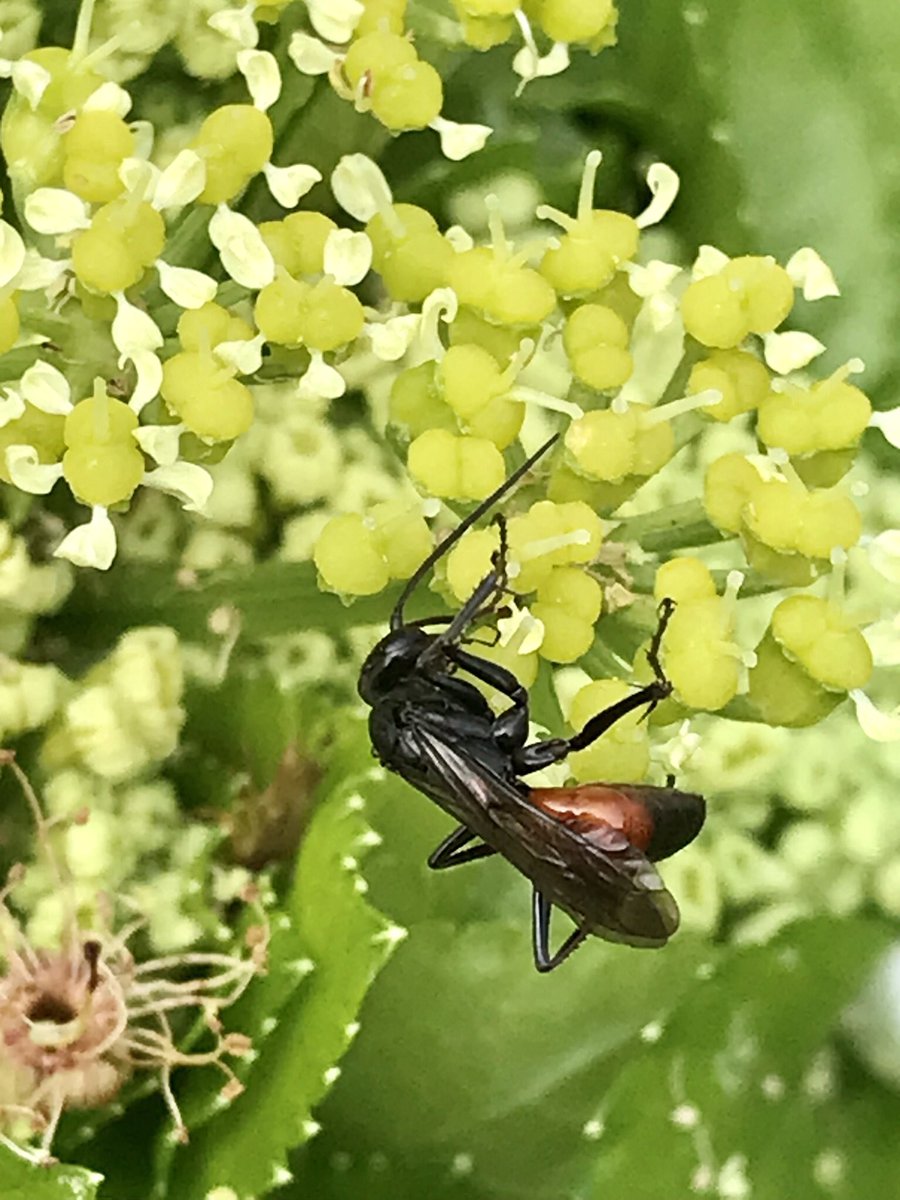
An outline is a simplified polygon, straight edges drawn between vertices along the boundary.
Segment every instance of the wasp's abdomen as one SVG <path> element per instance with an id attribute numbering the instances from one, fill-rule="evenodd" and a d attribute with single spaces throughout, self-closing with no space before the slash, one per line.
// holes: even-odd
<path id="1" fill-rule="evenodd" d="M 698 834 L 705 818 L 705 802 L 700 796 L 670 788 L 620 784 L 589 783 L 567 788 L 531 789 L 530 796 L 535 805 L 588 839 L 607 843 L 616 833 L 654 861 L 668 857 L 691 842 Z"/>

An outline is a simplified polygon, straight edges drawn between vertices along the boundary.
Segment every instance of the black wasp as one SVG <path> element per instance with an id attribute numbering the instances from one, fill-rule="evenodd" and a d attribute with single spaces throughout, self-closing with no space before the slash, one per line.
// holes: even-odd
<path id="1" fill-rule="evenodd" d="M 560 964 L 590 934 L 640 947 L 662 946 L 675 931 L 679 920 L 678 908 L 652 863 L 680 850 L 698 835 L 705 817 L 704 799 L 671 787 L 598 783 L 562 788 L 532 788 L 521 778 L 593 743 L 620 718 L 645 705 L 653 707 L 672 691 L 659 662 L 659 646 L 674 604 L 663 600 L 658 627 L 647 652 L 654 680 L 591 718 L 575 736 L 528 743 L 528 692 L 508 670 L 465 649 L 473 623 L 497 611 L 507 596 L 505 521 L 499 516 L 500 546 L 492 557 L 492 567 L 457 614 L 407 622 L 403 608 L 422 579 L 472 525 L 502 499 L 558 439 L 545 443 L 440 544 L 409 579 L 390 617 L 390 631 L 367 656 L 359 680 L 359 693 L 371 709 L 369 727 L 373 748 L 383 765 L 406 779 L 460 823 L 429 857 L 430 868 L 442 869 L 500 853 L 533 883 L 533 945 L 536 968 L 545 973 Z M 567 912 L 577 926 L 555 952 L 550 951 L 550 921 L 553 904 Z M 479 690 L 460 671 L 508 696 L 510 706 L 497 717 Z"/>

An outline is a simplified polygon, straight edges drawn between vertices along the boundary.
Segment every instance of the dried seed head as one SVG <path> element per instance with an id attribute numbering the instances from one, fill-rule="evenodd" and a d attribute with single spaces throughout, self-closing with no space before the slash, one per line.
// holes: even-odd
<path id="1" fill-rule="evenodd" d="M 48 836 L 49 823 L 25 775 L 8 752 L 0 750 L 0 764 L 10 765 L 24 792 L 36 824 L 38 852 L 68 910 L 60 947 L 35 949 L 7 902 L 8 895 L 26 878 L 23 866 L 13 867 L 0 894 L 0 994 L 0 1140 L 28 1159 L 47 1161 L 60 1115 L 70 1107 L 89 1108 L 108 1103 L 134 1070 L 158 1071 L 162 1094 L 172 1115 L 175 1138 L 186 1142 L 187 1135 L 169 1079 L 176 1066 L 216 1065 L 227 1078 L 221 1096 L 229 1102 L 244 1090 L 225 1057 L 251 1055 L 251 1040 L 239 1033 L 225 1033 L 220 1015 L 263 969 L 270 933 L 257 888 L 247 891 L 258 921 L 247 930 L 244 954 L 194 951 L 136 962 L 125 943 L 146 923 L 142 916 L 116 928 L 116 897 L 99 893 L 92 907 L 108 925 L 108 934 L 82 933 L 68 867 Z M 183 1023 L 190 1026 L 200 1013 L 210 1033 L 210 1048 L 185 1052 L 178 1047 L 178 1032 Z"/>

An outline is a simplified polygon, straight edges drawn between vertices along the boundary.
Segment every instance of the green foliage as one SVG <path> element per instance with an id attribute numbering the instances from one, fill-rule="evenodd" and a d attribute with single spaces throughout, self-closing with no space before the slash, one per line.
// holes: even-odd
<path id="1" fill-rule="evenodd" d="M 757 1200 L 779 1200 L 788 1192 L 799 1200 L 819 1198 L 823 1192 L 844 1197 L 891 1193 L 890 1170 L 879 1152 L 884 1128 L 900 1114 L 900 1099 L 879 1097 L 879 1089 L 842 1063 L 832 1041 L 836 1018 L 855 993 L 868 966 L 889 941 L 889 930 L 861 921 L 815 921 L 794 928 L 766 946 L 725 955 L 708 978 L 696 984 L 655 1045 L 626 1065 L 603 1100 L 603 1126 L 590 1196 L 597 1198 L 624 1190 L 640 1200 L 657 1200 L 687 1192 L 705 1180 L 723 1196 L 752 1196 Z M 665 1164 L 665 1171 L 635 1169 L 648 1144 Z M 876 1120 L 866 1129 L 860 1118 L 864 1112 Z"/>
<path id="2" fill-rule="evenodd" d="M 233 1025 L 252 1035 L 257 1053 L 246 1074 L 244 1094 L 226 1111 L 216 1116 L 216 1090 L 207 1078 L 196 1077 L 185 1099 L 185 1118 L 192 1131 L 190 1143 L 175 1153 L 168 1173 L 169 1183 L 157 1193 L 182 1200 L 202 1200 L 208 1190 L 227 1183 L 241 1194 L 262 1192 L 277 1182 L 289 1149 L 305 1141 L 313 1131 L 311 1112 L 338 1073 L 333 1069 L 354 1036 L 354 1024 L 363 996 L 394 945 L 395 929 L 365 901 L 363 880 L 357 871 L 357 860 L 364 854 L 369 830 L 360 802 L 370 778 L 366 773 L 348 773 L 320 805 L 305 837 L 291 893 L 283 913 L 275 916 L 269 973 L 233 1012 Z"/>
<path id="3" fill-rule="evenodd" d="M 37 1165 L 25 1161 L 4 1147 L 0 1147 L 0 1192 L 5 1200 L 96 1200 L 98 1184 L 103 1180 L 93 1172 L 78 1167 L 63 1164 L 52 1166 Z"/>

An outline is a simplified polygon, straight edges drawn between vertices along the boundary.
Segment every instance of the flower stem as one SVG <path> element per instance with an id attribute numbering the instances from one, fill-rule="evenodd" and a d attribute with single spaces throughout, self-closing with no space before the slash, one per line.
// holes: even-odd
<path id="1" fill-rule="evenodd" d="M 621 521 L 614 531 L 613 536 L 616 541 L 637 542 L 643 550 L 658 553 L 664 553 L 691 547 L 703 546 L 729 540 L 732 535 L 726 535 L 712 525 L 706 516 L 702 502 L 698 499 L 668 506 L 653 512 Z"/>

